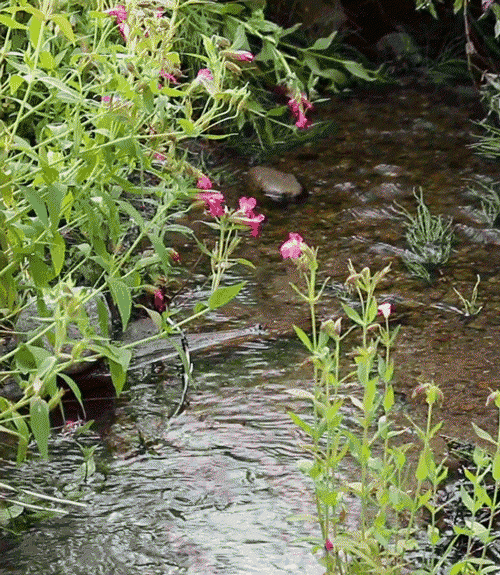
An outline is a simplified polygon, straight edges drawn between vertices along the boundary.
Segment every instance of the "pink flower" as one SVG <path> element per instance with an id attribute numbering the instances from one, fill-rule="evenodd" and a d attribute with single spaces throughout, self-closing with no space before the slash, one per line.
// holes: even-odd
<path id="1" fill-rule="evenodd" d="M 126 21 L 128 16 L 126 9 L 124 5 L 117 5 L 116 7 L 111 9 L 105 10 L 105 13 L 109 15 L 110 16 L 115 16 L 117 24 L 120 24 Z"/>
<path id="2" fill-rule="evenodd" d="M 238 61 L 252 62 L 255 57 L 252 53 L 248 51 L 238 50 L 226 50 L 221 53 L 225 56 L 231 59 Z"/>
<path id="3" fill-rule="evenodd" d="M 126 23 L 127 17 L 128 15 L 124 5 L 117 5 L 116 7 L 105 11 L 109 16 L 115 16 L 119 31 L 123 39 L 126 41 L 129 31 L 129 27 Z"/>
<path id="4" fill-rule="evenodd" d="M 161 69 L 160 72 L 160 76 L 173 83 L 178 83 L 178 81 L 176 77 L 172 74 L 167 72 L 163 69 Z"/>
<path id="5" fill-rule="evenodd" d="M 181 261 L 181 258 L 179 254 L 176 250 L 172 249 L 170 249 L 170 256 L 173 262 L 178 263 Z"/>
<path id="6" fill-rule="evenodd" d="M 305 94 L 301 94 L 299 100 L 291 97 L 288 101 L 288 106 L 294 116 L 297 120 L 295 124 L 298 128 L 302 129 L 306 129 L 310 127 L 311 121 L 307 119 L 305 115 L 306 111 L 313 108 L 312 103 L 306 98 Z"/>
<path id="7" fill-rule="evenodd" d="M 154 306 L 156 310 L 160 313 L 164 312 L 166 310 L 166 306 L 164 302 L 164 295 L 161 289 L 159 287 L 154 293 Z"/>
<path id="8" fill-rule="evenodd" d="M 385 319 L 388 319 L 394 309 L 392 304 L 388 302 L 387 302 L 380 304 L 378 307 L 378 315 L 382 315 Z"/>
<path id="9" fill-rule="evenodd" d="M 217 191 L 212 192 L 209 191 L 196 194 L 196 198 L 205 202 L 206 206 L 210 213 L 214 217 L 221 217 L 224 213 L 224 209 L 222 205 L 224 201 L 224 197 L 222 193 Z"/>
<path id="10" fill-rule="evenodd" d="M 103 96 L 101 100 L 103 102 L 107 104 L 110 104 L 111 102 L 111 96 L 106 95 L 108 96 Z"/>
<path id="11" fill-rule="evenodd" d="M 283 258 L 284 259 L 288 258 L 292 259 L 296 259 L 300 257 L 302 252 L 302 246 L 304 242 L 303 238 L 299 234 L 291 232 L 289 235 L 289 239 L 281 246 L 280 251 Z"/>
<path id="12" fill-rule="evenodd" d="M 239 209 L 231 216 L 231 220 L 235 223 L 247 226 L 251 228 L 251 235 L 255 237 L 259 236 L 261 223 L 265 220 L 265 216 L 262 214 L 256 215 L 253 211 L 257 204 L 256 198 L 250 197 L 251 198 L 244 197 L 239 198 Z"/>
<path id="13" fill-rule="evenodd" d="M 311 121 L 307 119 L 304 113 L 300 110 L 298 116 L 298 118 L 295 124 L 299 129 L 307 129 L 311 126 Z"/>
<path id="14" fill-rule="evenodd" d="M 327 538 L 325 542 L 325 549 L 327 552 L 332 551 L 334 547 L 333 544 L 330 539 Z"/>
<path id="15" fill-rule="evenodd" d="M 239 215 L 239 211 L 231 216 L 231 220 L 235 223 L 247 226 L 251 228 L 251 235 L 256 238 L 260 232 L 260 226 L 265 219 L 265 216 L 262 214 L 256 215 L 252 213 L 252 215 L 244 216 L 246 215 Z"/>
<path id="16" fill-rule="evenodd" d="M 248 217 L 254 217 L 253 209 L 255 208 L 257 203 L 255 198 L 251 197 L 250 198 L 242 197 L 239 200 L 239 211 L 241 211 Z"/>
<path id="17" fill-rule="evenodd" d="M 201 81 L 207 81 L 212 82 L 214 79 L 212 74 L 210 70 L 208 69 L 200 69 L 197 74 L 197 78 Z"/>
<path id="18" fill-rule="evenodd" d="M 156 152 L 153 154 L 153 158 L 156 160 L 160 161 L 164 161 L 166 160 L 166 156 L 158 152 Z"/>
<path id="19" fill-rule="evenodd" d="M 212 189 L 212 184 L 211 180 L 207 176 L 203 175 L 198 178 L 196 186 L 199 189 L 205 190 L 209 190 Z"/>

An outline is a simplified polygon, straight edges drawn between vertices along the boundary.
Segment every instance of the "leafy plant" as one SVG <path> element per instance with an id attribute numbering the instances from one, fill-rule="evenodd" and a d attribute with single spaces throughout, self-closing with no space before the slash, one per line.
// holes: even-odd
<path id="1" fill-rule="evenodd" d="M 478 289 L 480 282 L 480 277 L 478 273 L 477 280 L 473 288 L 470 300 L 466 299 L 458 290 L 453 287 L 453 291 L 457 294 L 462 305 L 463 310 L 462 312 L 465 317 L 470 317 L 479 314 L 483 307 L 477 304 Z"/>
<path id="2" fill-rule="evenodd" d="M 404 262 L 411 274 L 426 280 L 430 282 L 432 272 L 449 260 L 453 238 L 453 233 L 451 229 L 452 219 L 432 215 L 423 198 L 423 192 L 421 188 L 419 194 L 414 193 L 417 203 L 417 211 L 414 216 L 404 208 L 398 205 L 400 212 L 406 219 L 406 240 L 411 251 L 403 256 Z"/>
<path id="3" fill-rule="evenodd" d="M 444 397 L 434 383 L 424 383 L 415 388 L 413 396 L 423 394 L 427 407 L 427 416 L 423 427 L 409 419 L 418 440 L 418 446 L 404 441 L 405 429 L 396 429 L 391 419 L 395 407 L 394 366 L 391 351 L 399 330 L 389 325 L 393 305 L 387 303 L 378 304 L 375 295 L 378 285 L 389 271 L 389 266 L 373 275 L 367 267 L 358 272 L 350 262 L 347 282 L 358 296 L 359 307 L 341 304 L 351 326 L 343 329 L 344 318 L 332 319 L 322 323 L 318 330 L 315 323 L 315 308 L 325 284 L 316 287 L 317 250 L 307 245 L 300 235 L 292 233 L 281 249 L 282 257 L 294 260 L 305 287 L 292 286 L 302 299 L 309 304 L 311 316 L 311 335 L 296 327 L 295 332 L 311 356 L 313 389 L 290 389 L 292 396 L 310 400 L 312 407 L 312 418 L 292 412 L 290 417 L 303 433 L 308 458 L 299 462 L 299 467 L 312 481 L 316 502 L 316 517 L 305 518 L 317 521 L 321 530 L 320 538 L 312 538 L 313 550 L 328 574 L 387 573 L 401 574 L 409 572 L 431 575 L 446 573 L 489 573 L 499 570 L 488 553 L 489 546 L 498 536 L 495 532 L 495 518 L 499 508 L 500 435 L 495 439 L 475 425 L 477 435 L 494 446 L 495 453 L 492 457 L 483 451 L 474 451 L 474 466 L 463 469 L 470 486 L 459 491 L 460 504 L 466 511 L 464 520 L 452 522 L 451 534 L 443 528 L 443 504 L 439 494 L 449 472 L 443 462 L 436 463 L 431 445 L 442 427 L 442 422 L 434 423 L 434 408 Z M 347 423 L 344 406 L 348 401 L 355 409 L 354 423 Z M 500 394 L 496 391 L 487 401 L 495 403 L 500 414 Z M 352 345 L 346 354 L 341 347 L 347 339 Z M 416 449 L 416 460 L 408 454 Z M 350 479 L 346 477 L 345 467 L 350 471 Z"/>

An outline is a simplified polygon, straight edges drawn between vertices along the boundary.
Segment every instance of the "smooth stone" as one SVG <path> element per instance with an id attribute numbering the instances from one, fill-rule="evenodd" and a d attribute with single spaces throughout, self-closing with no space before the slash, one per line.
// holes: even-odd
<path id="1" fill-rule="evenodd" d="M 302 186 L 293 174 L 282 172 L 273 168 L 261 166 L 255 166 L 248 171 L 248 183 L 252 193 L 262 192 L 268 198 L 277 203 L 284 204 L 296 201 L 304 194 L 304 190 Z"/>
<path id="2" fill-rule="evenodd" d="M 93 288 L 81 287 L 71 287 L 64 285 L 59 293 L 49 290 L 44 290 L 44 299 L 48 312 L 54 312 L 57 302 L 64 298 L 68 298 L 68 307 L 75 303 L 78 310 L 79 299 L 91 295 L 90 299 L 83 304 L 90 325 L 94 330 L 96 336 L 105 337 L 100 326 L 98 310 L 98 300 L 102 303 L 107 314 L 108 324 L 108 334 L 111 330 L 111 314 L 107 303 L 103 295 L 99 292 L 94 292 Z M 41 318 L 38 309 L 36 298 L 32 298 L 28 304 L 20 313 L 15 324 L 16 340 L 24 343 L 48 326 L 46 318 Z M 73 340 L 63 346 L 61 351 L 65 354 L 71 355 L 74 346 L 78 345 L 84 338 L 75 320 L 67 323 L 67 340 Z M 85 371 L 89 368 L 89 361 L 76 361 L 65 369 L 63 373 L 73 374 Z M 35 340 L 33 344 L 42 347 L 54 354 L 54 348 L 45 334 L 39 340 Z M 84 349 L 80 357 L 87 357 L 95 353 L 88 349 Z M 54 337 L 54 328 L 50 332 Z M 90 339 L 90 344 L 95 343 Z M 62 357 L 60 361 L 65 361 Z"/>

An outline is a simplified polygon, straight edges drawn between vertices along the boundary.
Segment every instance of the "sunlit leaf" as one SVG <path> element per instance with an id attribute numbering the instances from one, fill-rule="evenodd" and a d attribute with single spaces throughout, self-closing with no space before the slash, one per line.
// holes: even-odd
<path id="1" fill-rule="evenodd" d="M 48 406 L 45 400 L 38 396 L 34 396 L 30 402 L 30 425 L 41 455 L 43 459 L 48 459 L 48 440 L 50 433 L 50 423 Z"/>
<path id="2" fill-rule="evenodd" d="M 211 311 L 223 306 L 236 297 L 241 290 L 246 284 L 248 282 L 243 282 L 230 286 L 226 286 L 218 288 L 210 297 L 207 303 Z"/>

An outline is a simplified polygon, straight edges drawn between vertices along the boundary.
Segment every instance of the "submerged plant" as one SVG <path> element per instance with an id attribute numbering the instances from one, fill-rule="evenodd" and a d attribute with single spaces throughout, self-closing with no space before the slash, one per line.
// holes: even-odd
<path id="1" fill-rule="evenodd" d="M 406 218 L 406 239 L 409 249 L 403 257 L 404 262 L 410 273 L 427 281 L 431 280 L 433 272 L 440 266 L 446 263 L 450 257 L 453 234 L 451 228 L 452 222 L 451 218 L 445 218 L 441 215 L 437 216 L 432 215 L 423 198 L 423 192 L 420 188 L 420 194 L 414 193 L 417 203 L 417 211 L 414 216 L 402 206 L 398 206 L 400 214 Z"/>
<path id="2" fill-rule="evenodd" d="M 486 179 L 477 177 L 474 181 L 474 185 L 469 187 L 469 190 L 473 197 L 477 198 L 480 202 L 482 215 L 484 219 L 490 227 L 498 226 L 498 218 L 500 215 L 500 182 L 487 181 Z"/>
<path id="3" fill-rule="evenodd" d="M 477 304 L 478 289 L 480 282 L 480 277 L 478 273 L 477 280 L 473 288 L 470 300 L 466 299 L 456 288 L 452 288 L 458 297 L 462 305 L 462 309 L 461 313 L 466 317 L 473 316 L 479 314 L 483 307 L 483 306 Z"/>

